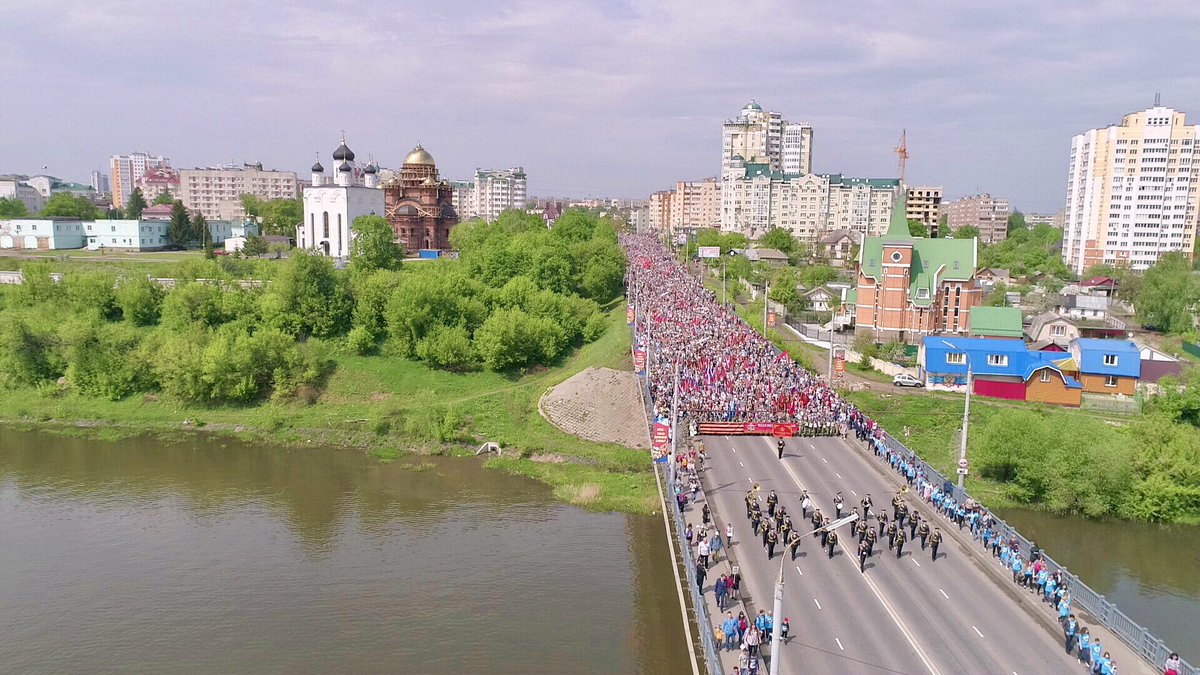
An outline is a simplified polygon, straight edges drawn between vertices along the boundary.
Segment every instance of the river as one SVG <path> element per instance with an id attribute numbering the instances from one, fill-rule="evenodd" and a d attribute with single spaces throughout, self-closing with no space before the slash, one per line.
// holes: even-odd
<path id="1" fill-rule="evenodd" d="M 0 662 L 3 672 L 194 672 L 677 673 L 684 669 L 685 643 L 662 518 L 590 513 L 556 502 L 542 483 L 485 470 L 476 459 L 408 457 L 387 465 L 353 450 L 273 448 L 202 436 L 173 443 L 142 439 L 108 442 L 0 429 Z"/>
<path id="2" fill-rule="evenodd" d="M 1196 640 L 1200 617 L 1200 526 L 1160 525 L 1119 521 L 1095 521 L 1025 509 L 997 510 L 999 516 L 1045 550 L 1049 556 L 1078 576 L 1095 591 L 1104 595 L 1134 621 L 1146 627 L 1191 663 L 1200 663 L 1200 644 Z"/>

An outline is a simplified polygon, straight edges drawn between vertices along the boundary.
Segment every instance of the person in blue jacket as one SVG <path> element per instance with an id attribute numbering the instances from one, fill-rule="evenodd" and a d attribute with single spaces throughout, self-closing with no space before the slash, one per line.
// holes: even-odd
<path id="1" fill-rule="evenodd" d="M 1022 573 L 1022 562 L 1019 556 L 1014 556 L 1011 568 L 1012 570 L 1014 583 L 1021 583 L 1023 578 Z"/>
<path id="2" fill-rule="evenodd" d="M 1101 644 L 1099 637 L 1094 637 L 1092 642 L 1091 651 L 1091 669 L 1092 673 L 1100 673 L 1101 659 L 1105 653 Z"/>
<path id="3" fill-rule="evenodd" d="M 1091 638 L 1089 628 L 1083 627 L 1078 637 L 1078 660 L 1086 666 L 1090 664 L 1090 660 Z"/>

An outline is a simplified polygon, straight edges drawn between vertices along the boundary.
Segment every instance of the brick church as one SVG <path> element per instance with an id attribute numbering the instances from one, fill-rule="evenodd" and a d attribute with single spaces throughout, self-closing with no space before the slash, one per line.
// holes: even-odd
<path id="1" fill-rule="evenodd" d="M 392 227 L 397 241 L 403 244 L 405 252 L 411 254 L 422 249 L 450 250 L 449 234 L 452 227 L 459 222 L 458 216 L 452 205 L 452 189 L 448 182 L 440 180 L 433 157 L 419 144 L 405 158 L 398 176 L 384 183 L 385 201 L 385 216 Z"/>
<path id="2" fill-rule="evenodd" d="M 898 340 L 911 344 L 918 344 L 924 336 L 935 334 L 967 334 L 970 309 L 982 302 L 982 291 L 976 279 L 978 239 L 933 239 L 910 236 L 903 189 L 893 210 L 888 230 L 882 237 L 865 237 L 859 252 L 857 264 L 857 289 L 849 294 L 846 303 L 855 314 L 855 334 L 870 334 L 880 343 Z"/>

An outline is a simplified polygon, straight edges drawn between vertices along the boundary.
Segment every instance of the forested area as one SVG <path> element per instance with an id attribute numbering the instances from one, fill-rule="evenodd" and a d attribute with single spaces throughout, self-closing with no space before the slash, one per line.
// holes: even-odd
<path id="1" fill-rule="evenodd" d="M 37 388 L 46 396 L 70 392 L 113 401 L 139 393 L 168 395 L 189 403 L 246 403 L 266 398 L 314 400 L 340 353 L 420 360 L 440 369 L 505 371 L 554 362 L 571 349 L 600 335 L 606 326 L 602 310 L 621 294 L 625 262 L 612 222 L 575 210 L 564 214 L 551 230 L 537 217 L 510 211 L 491 224 L 474 220 L 457 226 L 451 238 L 462 259 L 402 264 L 403 251 L 391 241 L 390 228 L 381 217 L 362 217 L 353 224 L 358 236 L 348 269 L 336 270 L 331 259 L 295 251 L 283 261 L 195 261 L 170 271 L 176 286 L 164 289 L 143 274 L 105 269 L 69 270 L 58 284 L 51 280 L 47 262 L 24 265 L 26 283 L 0 290 L 0 386 Z M 238 279 L 252 275 L 264 284 L 241 284 Z"/>

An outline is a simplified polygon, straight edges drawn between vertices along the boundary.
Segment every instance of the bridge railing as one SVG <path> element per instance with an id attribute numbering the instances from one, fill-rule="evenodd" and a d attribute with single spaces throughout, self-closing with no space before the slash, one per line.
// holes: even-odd
<path id="1" fill-rule="evenodd" d="M 1160 668 L 1172 652 L 1161 639 L 1157 638 L 1146 628 L 1132 620 L 1114 604 L 1088 586 L 1042 551 L 1040 556 L 1049 567 L 1051 573 L 1061 570 L 1068 582 L 1067 586 L 1071 593 L 1073 606 L 1084 610 L 1091 614 L 1099 624 L 1105 626 L 1154 666 Z M 884 445 L 906 458 L 933 483 L 947 489 L 956 502 L 964 502 L 969 496 L 965 489 L 960 489 L 903 444 L 884 431 L 882 437 Z M 1014 528 L 994 515 L 995 525 L 1003 541 L 1017 541 L 1021 554 L 1027 557 L 1035 545 Z M 1180 670 L 1180 675 L 1200 675 L 1200 669 L 1184 661 Z"/>

